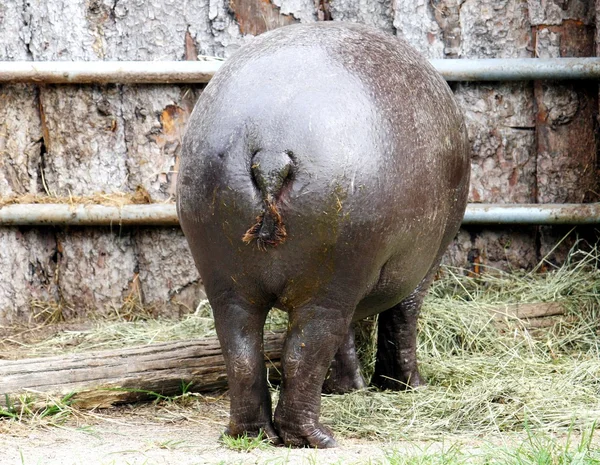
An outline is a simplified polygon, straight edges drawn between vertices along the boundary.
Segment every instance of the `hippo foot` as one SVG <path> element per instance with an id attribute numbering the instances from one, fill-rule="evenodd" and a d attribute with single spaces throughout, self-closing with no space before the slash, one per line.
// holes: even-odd
<path id="1" fill-rule="evenodd" d="M 425 387 L 427 385 L 425 381 L 417 370 L 412 371 L 414 372 L 400 376 L 396 378 L 376 372 L 373 376 L 371 384 L 382 390 L 403 391 L 411 390 Z"/>
<path id="2" fill-rule="evenodd" d="M 354 328 L 352 325 L 345 339 L 336 354 L 330 365 L 329 371 L 322 388 L 322 393 L 333 394 L 344 394 L 349 392 L 366 388 L 366 383 L 361 373 L 360 364 L 356 352 Z"/>
<path id="3" fill-rule="evenodd" d="M 332 448 L 337 447 L 337 444 L 330 429 L 317 422 L 306 424 L 301 421 L 289 422 L 278 421 L 276 418 L 275 423 L 275 427 L 285 446 L 300 447 L 325 448 Z"/>
<path id="4" fill-rule="evenodd" d="M 280 430 L 279 434 L 282 439 L 285 446 L 300 447 L 306 447 L 319 448 L 321 449 L 338 447 L 331 431 L 327 428 L 321 425 L 316 425 L 311 427 L 294 428 L 294 430 Z"/>
<path id="5" fill-rule="evenodd" d="M 229 427 L 227 427 L 223 433 L 224 436 L 229 436 L 235 438 L 239 438 L 243 436 L 252 437 L 252 438 L 262 436 L 263 438 L 268 440 L 272 445 L 279 445 L 284 444 L 271 423 L 264 424 L 242 424 L 244 425 L 230 423 Z"/>
<path id="6" fill-rule="evenodd" d="M 341 374 L 334 372 L 326 379 L 323 385 L 322 392 L 328 394 L 345 394 L 354 391 L 363 389 L 368 386 L 359 371 L 354 372 Z"/>

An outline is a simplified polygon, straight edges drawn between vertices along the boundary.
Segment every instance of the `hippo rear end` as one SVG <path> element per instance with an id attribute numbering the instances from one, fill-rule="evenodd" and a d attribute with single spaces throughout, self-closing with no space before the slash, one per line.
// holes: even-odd
<path id="1" fill-rule="evenodd" d="M 469 147 L 463 118 L 444 79 L 404 41 L 363 26 L 329 22 L 284 27 L 260 36 L 225 63 L 202 94 L 191 117 L 184 140 L 178 187 L 178 214 L 206 289 L 227 367 L 231 400 L 230 424 L 226 432 L 233 435 L 265 433 L 272 441 L 299 446 L 329 447 L 335 444 L 331 432 L 319 423 L 320 395 L 324 383 L 329 390 L 341 392 L 364 386 L 354 352 L 351 322 L 381 312 L 374 383 L 383 388 L 400 389 L 422 385 L 416 362 L 416 322 L 421 303 L 444 252 L 459 228 L 466 204 L 469 174 Z M 280 399 L 273 418 L 262 349 L 263 328 L 267 313 L 273 306 L 289 312 L 289 325 L 282 357 L 282 385 Z"/>

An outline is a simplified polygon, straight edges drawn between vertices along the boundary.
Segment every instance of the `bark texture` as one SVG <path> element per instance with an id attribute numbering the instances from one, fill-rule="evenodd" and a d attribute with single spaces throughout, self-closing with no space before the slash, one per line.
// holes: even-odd
<path id="1" fill-rule="evenodd" d="M 598 101 L 598 84 L 593 81 L 570 81 L 555 82 L 535 82 L 537 149 L 537 202 L 550 203 L 595 201 L 599 198 L 597 165 Z M 595 52 L 595 7 L 592 1 L 579 0 L 566 2 L 529 2 L 532 9 L 532 29 L 535 35 L 535 55 L 544 58 L 575 57 L 593 56 Z M 541 227 L 540 232 L 540 255 L 554 262 L 562 262 L 575 240 L 574 235 L 562 240 L 570 231 L 566 228 Z M 590 236 L 589 231 L 581 231 L 582 236 Z M 561 246 L 555 248 L 557 242 L 562 241 Z"/>
<path id="2" fill-rule="evenodd" d="M 199 301 L 207 298 L 201 285 L 201 281 L 184 236 L 180 229 L 156 229 L 138 230 L 134 236 L 136 248 L 140 287 L 144 302 L 154 302 L 153 311 L 164 316 L 189 313 L 194 311 Z M 178 260 L 173 258 L 179 256 Z"/>
<path id="3" fill-rule="evenodd" d="M 46 1 L 6 0 L 0 3 L 0 60 L 197 60 L 199 55 L 227 57 L 256 34 L 291 23 L 330 20 L 365 23 L 404 37 L 428 58 L 468 58 L 590 56 L 595 54 L 596 19 L 600 1 L 576 0 L 196 0 L 149 2 L 126 0 L 52 0 Z M 0 85 L 0 196 L 5 197 L 27 195 L 100 195 L 119 192 L 137 193 L 154 202 L 173 200 L 181 138 L 188 118 L 203 86 L 136 85 L 78 86 Z M 37 318 L 44 301 L 68 318 L 89 313 L 110 313 L 132 299 L 160 314 L 182 313 L 194 308 L 204 291 L 180 231 L 168 229 L 40 229 L 4 228 L 0 230 L 0 260 L 3 264 L 0 289 L 0 323 Z M 452 86 L 465 114 L 473 149 L 471 202 L 573 202 L 597 200 L 597 138 L 598 91 L 596 82 L 536 83 L 460 83 Z M 445 260 L 458 266 L 474 266 L 476 262 L 503 268 L 531 268 L 553 245 L 564 231 L 546 228 L 471 228 L 461 231 Z M 557 251 L 552 258 L 560 262 L 565 253 Z"/>
<path id="4" fill-rule="evenodd" d="M 5 196 L 23 195 L 29 193 L 35 194 L 43 191 L 42 183 L 42 154 L 43 142 L 41 121 L 39 109 L 38 90 L 33 86 L 25 85 L 0 86 L 0 195 Z"/>
<path id="5" fill-rule="evenodd" d="M 58 302 L 60 290 L 58 284 L 58 255 L 56 245 L 56 237 L 53 231 L 46 229 L 4 228 L 0 235 L 0 268 L 3 276 L 0 280 L 0 322 L 7 323 L 22 321 L 36 323 L 36 315 L 45 319 L 46 315 L 41 315 L 38 310 L 43 311 L 44 305 L 35 305 L 39 302 Z"/>

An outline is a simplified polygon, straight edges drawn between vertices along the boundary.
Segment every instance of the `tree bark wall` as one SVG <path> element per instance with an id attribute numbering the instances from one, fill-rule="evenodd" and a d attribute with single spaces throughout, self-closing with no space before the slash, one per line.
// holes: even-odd
<path id="1" fill-rule="evenodd" d="M 6 0 L 0 3 L 0 60 L 194 60 L 200 55 L 227 57 L 256 34 L 291 23 L 327 20 L 360 22 L 403 36 L 428 58 L 463 58 L 583 56 L 594 52 L 596 6 L 589 0 L 167 0 L 159 2 L 138 2 L 131 0 Z M 136 85 L 76 86 L 0 85 L 0 196 L 45 195 L 68 196 L 142 192 L 153 201 L 173 200 L 181 138 L 188 117 L 203 86 Z M 2 228 L 0 238 L 0 323 L 34 318 L 36 312 L 31 301 L 59 304 L 66 318 L 113 311 L 132 298 L 162 314 L 192 310 L 203 295 L 202 285 L 179 229 L 104 229 Z M 595 83 L 517 83 L 456 83 L 452 87 L 465 113 L 473 150 L 470 201 L 502 203 L 595 200 L 598 185 L 596 146 L 597 87 Z M 527 268 L 533 266 L 557 238 L 554 230 L 536 228 L 470 228 L 461 231 L 445 260 L 463 267 L 474 261 L 505 268 Z"/>

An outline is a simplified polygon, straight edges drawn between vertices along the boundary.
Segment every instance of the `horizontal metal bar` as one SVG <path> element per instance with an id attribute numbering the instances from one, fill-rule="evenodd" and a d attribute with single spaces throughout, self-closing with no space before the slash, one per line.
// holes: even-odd
<path id="1" fill-rule="evenodd" d="M 596 79 L 600 78 L 600 58 L 592 57 L 588 58 L 562 58 L 550 59 L 528 58 L 504 59 L 454 59 L 430 60 L 433 65 L 447 81 L 494 81 L 563 80 Z"/>
<path id="2" fill-rule="evenodd" d="M 0 225 L 8 226 L 25 225 L 41 226 L 46 225 L 102 226 L 175 226 L 179 225 L 175 204 L 153 204 L 116 206 L 94 205 L 40 204 L 13 204 L 0 207 Z"/>
<path id="3" fill-rule="evenodd" d="M 149 62 L 141 61 L 135 62 L 127 61 L 64 62 L 60 61 L 34 62 L 18 61 L 12 62 L 0 61 L 0 83 L 30 82 L 35 83 L 70 84 L 112 83 L 135 84 L 162 84 L 207 83 L 224 61 L 215 59 L 203 61 L 155 61 Z"/>
<path id="4" fill-rule="evenodd" d="M 600 203 L 592 203 L 588 204 L 469 204 L 463 219 L 463 225 L 489 225 L 493 224 L 504 225 L 510 224 L 529 225 L 583 225 L 600 224 Z"/>
<path id="5" fill-rule="evenodd" d="M 32 226 L 55 225 L 96 226 L 177 226 L 178 222 L 175 204 L 127 205 L 121 206 L 52 204 L 11 204 L 0 208 L 0 226 Z M 504 225 L 508 224 L 535 225 L 566 224 L 575 225 L 600 224 L 600 203 L 587 204 L 532 204 L 516 205 L 468 204 L 462 225 Z"/>
<path id="6" fill-rule="evenodd" d="M 139 84 L 156 84 L 207 83 L 224 62 L 216 59 L 201 61 L 118 61 L 71 62 L 57 61 L 38 62 L 18 61 L 0 61 L 0 83 L 32 82 L 37 83 L 71 84 L 110 83 Z M 507 59 L 454 59 L 430 60 L 447 81 L 490 81 L 559 79 L 600 79 L 600 58 L 591 58 L 567 58 L 547 59 L 529 58 Z"/>

